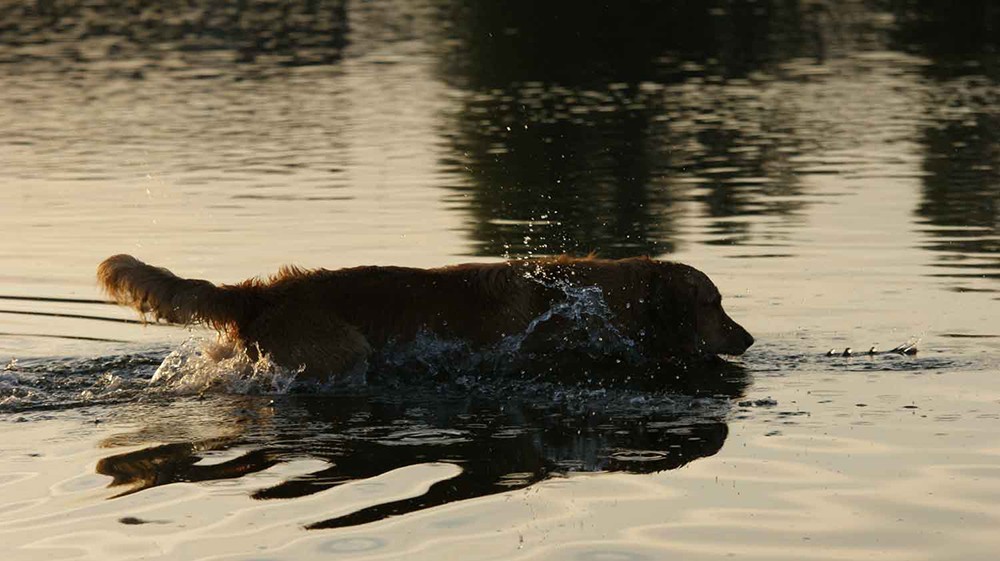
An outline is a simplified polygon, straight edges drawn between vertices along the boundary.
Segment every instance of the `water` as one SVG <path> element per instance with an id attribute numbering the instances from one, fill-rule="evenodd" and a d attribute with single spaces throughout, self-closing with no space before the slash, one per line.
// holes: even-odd
<path id="1" fill-rule="evenodd" d="M 1000 179 L 997 9 L 985 0 L 944 7 L 923 1 L 629 3 L 609 7 L 567 2 L 265 2 L 256 0 L 229 7 L 180 2 L 155 9 L 124 3 L 0 2 L 0 317 L 0 543 L 6 559 L 62 558 L 295 559 L 343 554 L 360 559 L 719 559 L 993 559 L 998 542 L 1000 382 Z M 695 265 L 720 286 L 727 310 L 758 342 L 731 367 L 640 385 L 641 370 L 603 364 L 553 365 L 549 377 L 517 376 L 453 343 L 425 340 L 369 366 L 395 375 L 347 387 L 288 392 L 291 374 L 264 364 L 198 362 L 206 331 L 138 323 L 134 313 L 103 303 L 93 272 L 106 256 L 125 251 L 186 276 L 229 282 L 273 272 L 282 264 L 332 268 L 365 264 L 426 266 L 518 256 L 594 252 L 606 257 L 648 254 Z M 580 319 L 582 336 L 601 331 L 602 302 L 582 294 L 551 313 Z M 872 344 L 885 349 L 919 338 L 918 355 L 864 355 Z M 854 357 L 824 355 L 850 346 Z"/>

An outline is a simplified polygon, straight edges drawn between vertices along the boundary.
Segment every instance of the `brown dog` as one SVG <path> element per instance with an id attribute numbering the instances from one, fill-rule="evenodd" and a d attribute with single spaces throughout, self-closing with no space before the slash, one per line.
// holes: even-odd
<path id="1" fill-rule="evenodd" d="M 253 356 L 263 352 L 283 367 L 302 368 L 303 375 L 318 380 L 343 375 L 365 364 L 369 355 L 391 342 L 406 342 L 425 332 L 443 339 L 459 339 L 482 349 L 526 330 L 531 323 L 566 297 L 566 287 L 597 286 L 607 305 L 612 325 L 650 359 L 709 354 L 742 354 L 754 341 L 751 335 L 724 312 L 719 291 L 705 274 L 687 265 L 642 258 L 616 260 L 562 257 L 461 265 L 432 269 L 372 267 L 309 271 L 287 266 L 268 280 L 251 279 L 236 285 L 216 285 L 204 280 L 183 279 L 162 268 L 153 267 L 125 254 L 106 259 L 98 268 L 98 279 L 104 290 L 118 302 L 160 319 L 183 324 L 205 323 Z"/>

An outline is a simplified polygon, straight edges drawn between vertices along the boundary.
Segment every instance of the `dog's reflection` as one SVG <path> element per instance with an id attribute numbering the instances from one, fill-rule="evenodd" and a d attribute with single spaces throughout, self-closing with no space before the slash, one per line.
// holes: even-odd
<path id="1" fill-rule="evenodd" d="M 401 467 L 428 462 L 451 462 L 463 468 L 457 476 L 434 484 L 421 496 L 372 505 L 349 514 L 312 523 L 308 528 L 332 528 L 358 525 L 454 502 L 523 488 L 545 479 L 574 472 L 616 471 L 646 473 L 673 469 L 720 451 L 729 431 L 725 421 L 731 399 L 742 395 L 747 381 L 745 371 L 734 366 L 705 376 L 701 393 L 715 396 L 696 398 L 684 394 L 642 393 L 611 403 L 590 393 L 559 396 L 550 387 L 542 397 L 532 394 L 457 396 L 453 393 L 418 396 L 416 391 L 360 396 L 289 395 L 269 405 L 269 398 L 256 398 L 256 402 L 271 413 L 257 418 L 268 430 L 253 430 L 252 423 L 229 435 L 190 442 L 164 444 L 105 458 L 98 463 L 97 472 L 113 477 L 112 485 L 129 486 L 123 495 L 162 484 L 235 478 L 258 472 L 290 458 L 314 457 L 328 461 L 328 468 L 253 492 L 255 499 L 287 499 L 308 495 L 348 482 L 364 480 Z M 199 463 L 207 451 L 250 450 L 220 463 Z M 164 442 L 170 435 L 156 436 L 147 430 L 144 437 Z M 136 443 L 133 438 L 118 437 L 114 443 Z"/>

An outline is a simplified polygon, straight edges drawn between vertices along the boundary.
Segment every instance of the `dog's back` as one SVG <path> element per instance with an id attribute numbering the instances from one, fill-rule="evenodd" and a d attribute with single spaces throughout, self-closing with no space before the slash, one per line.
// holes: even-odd
<path id="1" fill-rule="evenodd" d="M 490 343 L 521 328 L 542 311 L 548 300 L 543 286 L 536 286 L 507 263 L 462 265 L 433 269 L 376 266 L 312 271 L 295 278 L 282 279 L 268 286 L 268 290 L 279 292 L 274 296 L 296 311 L 304 330 L 332 315 L 357 328 L 374 345 L 381 345 L 389 341 L 405 342 L 423 331 L 445 338 L 463 339 L 475 344 Z"/>
<path id="2" fill-rule="evenodd" d="M 270 279 L 218 286 L 204 280 L 179 278 L 167 269 L 151 266 L 129 255 L 116 255 L 105 260 L 98 268 L 98 282 L 113 299 L 157 320 L 183 324 L 206 323 L 253 356 L 263 351 L 280 364 L 293 367 L 304 366 L 307 373 L 327 375 L 350 370 L 367 357 L 373 349 L 391 341 L 405 342 L 426 331 L 442 337 L 463 339 L 479 346 L 521 329 L 542 309 L 547 298 L 530 289 L 528 280 L 506 263 L 463 265 L 430 270 L 399 267 L 360 267 L 335 270 L 307 270 L 285 267 Z"/>

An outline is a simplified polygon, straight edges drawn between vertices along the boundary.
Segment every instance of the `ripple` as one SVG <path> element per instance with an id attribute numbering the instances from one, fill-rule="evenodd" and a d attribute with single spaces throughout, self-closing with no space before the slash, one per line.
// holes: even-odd
<path id="1" fill-rule="evenodd" d="M 318 552 L 329 554 L 344 554 L 371 551 L 386 547 L 388 541 L 382 538 L 372 537 L 350 537 L 333 539 L 322 542 L 317 548 Z"/>

